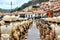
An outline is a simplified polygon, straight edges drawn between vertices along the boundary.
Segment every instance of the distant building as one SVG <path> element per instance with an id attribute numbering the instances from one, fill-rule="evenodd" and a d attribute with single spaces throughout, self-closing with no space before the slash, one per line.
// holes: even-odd
<path id="1" fill-rule="evenodd" d="M 24 12 L 26 13 L 22 12 L 24 13 L 17 13 L 19 14 L 18 17 L 28 18 L 32 18 L 36 15 L 30 12 Z"/>
<path id="2" fill-rule="evenodd" d="M 32 18 L 33 16 L 33 14 L 20 14 L 19 17 L 28 18 Z"/>

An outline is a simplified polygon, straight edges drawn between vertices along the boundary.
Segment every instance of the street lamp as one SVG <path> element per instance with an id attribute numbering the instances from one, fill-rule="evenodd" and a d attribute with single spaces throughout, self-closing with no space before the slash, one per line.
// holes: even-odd
<path id="1" fill-rule="evenodd" d="M 11 4 L 10 11 L 11 13 L 12 9 L 12 0 L 11 2 L 10 6 Z"/>

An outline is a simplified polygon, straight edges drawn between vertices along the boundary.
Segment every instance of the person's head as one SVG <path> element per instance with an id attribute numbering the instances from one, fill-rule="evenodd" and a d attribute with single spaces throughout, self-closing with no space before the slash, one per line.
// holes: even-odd
<path id="1" fill-rule="evenodd" d="M 47 27 L 51 30 L 53 29 L 51 27 Z"/>
<path id="2" fill-rule="evenodd" d="M 16 28 L 14 26 L 12 29 L 12 32 L 15 32 L 16 30 Z"/>
<path id="3" fill-rule="evenodd" d="M 49 35 L 46 35 L 45 40 L 49 40 Z"/>

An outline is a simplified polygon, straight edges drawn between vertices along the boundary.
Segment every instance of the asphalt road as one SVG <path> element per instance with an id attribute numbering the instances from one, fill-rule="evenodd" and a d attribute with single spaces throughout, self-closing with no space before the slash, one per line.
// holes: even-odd
<path id="1" fill-rule="evenodd" d="M 40 30 L 36 28 L 36 24 L 37 23 L 33 22 L 31 29 L 29 29 L 28 35 L 26 40 L 40 40 L 39 31 Z"/>

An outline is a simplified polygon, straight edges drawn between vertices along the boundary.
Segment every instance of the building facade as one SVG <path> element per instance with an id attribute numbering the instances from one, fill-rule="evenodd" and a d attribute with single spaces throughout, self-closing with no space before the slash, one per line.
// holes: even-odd
<path id="1" fill-rule="evenodd" d="M 18 17 L 27 18 L 31 18 L 35 17 L 35 14 L 31 14 L 27 13 L 28 14 L 19 14 Z"/>

